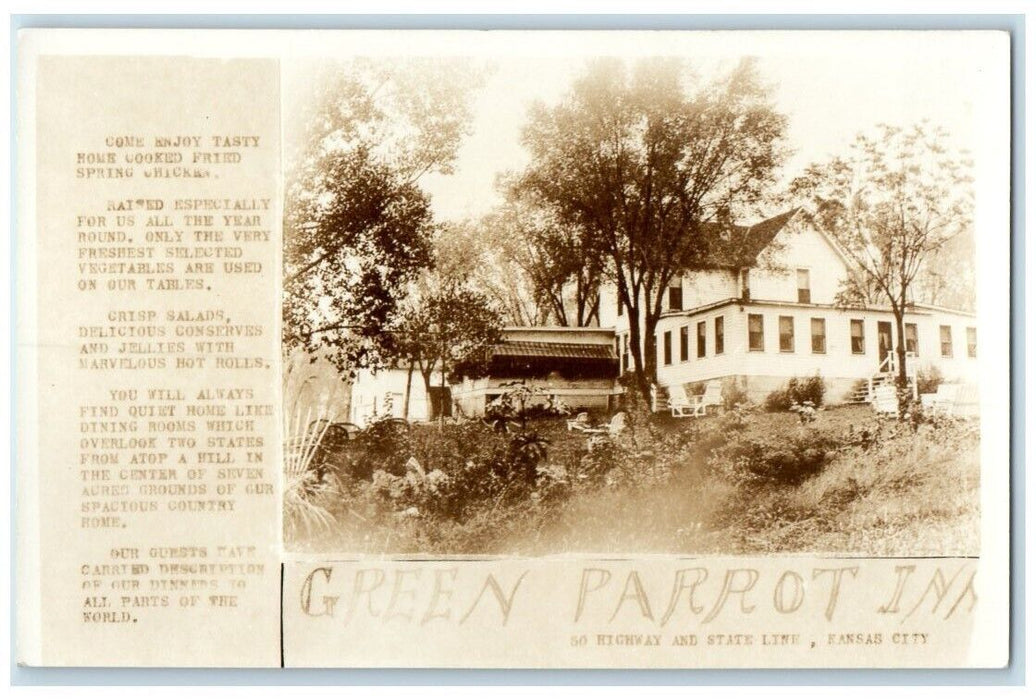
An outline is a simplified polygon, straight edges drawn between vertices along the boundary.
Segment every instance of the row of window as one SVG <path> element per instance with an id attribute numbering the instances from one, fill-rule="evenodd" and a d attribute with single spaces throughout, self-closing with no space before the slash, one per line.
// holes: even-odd
<path id="1" fill-rule="evenodd" d="M 625 372 L 631 367 L 629 352 L 629 334 L 624 334 L 615 339 L 620 359 L 620 372 Z M 713 319 L 714 349 L 715 354 L 722 354 L 724 350 L 725 335 L 724 326 L 724 316 L 718 316 Z M 695 350 L 697 357 L 702 358 L 706 356 L 707 321 L 699 321 L 696 326 Z M 688 360 L 690 355 L 690 330 L 688 326 L 684 326 L 679 329 L 679 356 L 681 362 Z M 663 346 L 664 364 L 672 364 L 672 355 L 673 347 L 671 331 L 665 331 L 664 336 Z"/>
<path id="2" fill-rule="evenodd" d="M 778 348 L 780 352 L 794 353 L 796 348 L 795 317 L 778 315 Z M 765 351 L 764 314 L 748 314 L 748 350 L 758 352 Z M 815 317 L 810 319 L 810 347 L 812 353 L 823 354 L 827 352 L 827 326 L 825 318 Z M 865 323 L 863 319 L 850 319 L 850 346 L 852 354 L 866 354 Z M 891 352 L 893 348 L 891 322 L 878 321 L 877 325 L 879 354 Z M 915 356 L 919 355 L 918 330 L 915 323 L 905 323 L 904 328 L 905 350 Z M 952 326 L 940 325 L 940 352 L 942 357 L 953 358 Z M 695 347 L 696 356 L 703 359 L 706 355 L 707 321 L 701 321 L 696 324 Z M 690 352 L 690 326 L 684 326 L 678 329 L 679 347 L 679 361 L 688 361 Z M 719 355 L 724 353 L 724 316 L 714 318 L 714 354 Z M 664 331 L 661 343 L 664 365 L 672 365 L 674 360 L 673 331 Z M 967 356 L 974 359 L 977 355 L 977 332 L 975 327 L 966 327 Z M 624 337 L 622 367 L 628 369 L 628 338 Z"/>
<path id="3" fill-rule="evenodd" d="M 701 321 L 696 324 L 695 353 L 698 358 L 704 358 L 706 354 L 707 321 Z M 722 354 L 724 350 L 724 316 L 717 316 L 713 321 L 714 343 L 714 354 Z M 690 326 L 684 326 L 679 329 L 679 357 L 681 362 L 688 361 L 690 353 Z M 663 335 L 663 364 L 672 364 L 672 331 L 666 331 Z"/>
<path id="4" fill-rule="evenodd" d="M 778 316 L 778 343 L 780 352 L 795 352 L 795 331 L 794 316 Z M 764 332 L 764 316 L 760 314 L 748 314 L 748 338 L 750 351 L 765 351 Z M 826 318 L 810 318 L 810 340 L 812 353 L 822 354 L 827 352 L 826 335 Z M 860 342 L 859 348 L 862 354 L 862 334 L 859 338 Z M 862 333 L 862 322 L 859 330 Z"/>

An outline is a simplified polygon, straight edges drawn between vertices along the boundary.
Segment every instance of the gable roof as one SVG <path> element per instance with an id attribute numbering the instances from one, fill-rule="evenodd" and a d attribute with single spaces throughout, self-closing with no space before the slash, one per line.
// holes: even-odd
<path id="1" fill-rule="evenodd" d="M 713 234 L 709 239 L 720 242 L 709 256 L 709 262 L 712 267 L 740 269 L 753 266 L 759 256 L 798 211 L 797 207 L 749 226 L 737 225 L 729 226 L 718 223 L 705 224 L 706 230 Z"/>

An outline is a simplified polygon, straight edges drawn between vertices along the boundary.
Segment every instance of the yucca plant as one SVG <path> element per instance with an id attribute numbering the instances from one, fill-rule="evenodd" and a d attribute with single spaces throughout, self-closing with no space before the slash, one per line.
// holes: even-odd
<path id="1" fill-rule="evenodd" d="M 284 473 L 282 505 L 285 537 L 290 540 L 310 537 L 330 528 L 336 521 L 329 508 L 340 492 L 332 473 L 322 469 L 316 461 L 321 452 L 321 444 L 330 426 L 334 424 L 336 416 L 331 409 L 331 395 L 321 395 L 307 399 L 307 387 L 319 377 L 313 374 L 303 377 L 300 370 L 309 363 L 289 361 L 284 384 Z"/>

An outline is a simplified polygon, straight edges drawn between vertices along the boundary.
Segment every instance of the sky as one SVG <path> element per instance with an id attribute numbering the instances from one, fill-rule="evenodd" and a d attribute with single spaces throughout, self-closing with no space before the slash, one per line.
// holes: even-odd
<path id="1" fill-rule="evenodd" d="M 984 93 L 983 82 L 996 42 L 986 37 L 936 32 L 804 33 L 790 37 L 788 33 L 710 32 L 681 37 L 682 41 L 594 42 L 575 40 L 564 50 L 514 52 L 505 41 L 498 46 L 501 55 L 493 55 L 492 45 L 480 50 L 480 55 L 490 54 L 496 67 L 483 89 L 475 95 L 472 131 L 459 150 L 454 174 L 425 176 L 421 184 L 432 196 L 434 210 L 440 219 L 478 218 L 500 201 L 493 184 L 499 172 L 521 168 L 528 159 L 518 139 L 533 100 L 553 104 L 563 96 L 590 56 L 609 54 L 629 57 L 654 53 L 661 55 L 685 55 L 707 76 L 719 66 L 730 66 L 742 55 L 757 55 L 762 79 L 773 86 L 776 108 L 788 117 L 787 144 L 792 150 L 783 174 L 787 181 L 810 163 L 845 152 L 855 135 L 880 123 L 907 125 L 926 119 L 947 129 L 956 145 L 973 153 L 981 149 L 983 129 L 976 129 L 975 98 Z"/>

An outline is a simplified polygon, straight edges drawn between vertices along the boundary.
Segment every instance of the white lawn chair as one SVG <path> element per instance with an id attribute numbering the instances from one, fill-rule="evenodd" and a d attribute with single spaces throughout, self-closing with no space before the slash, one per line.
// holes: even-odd
<path id="1" fill-rule="evenodd" d="M 706 384 L 704 392 L 699 395 L 687 395 L 684 389 L 684 398 L 676 397 L 670 399 L 669 406 L 674 417 L 698 417 L 706 415 L 707 407 L 723 405 L 721 382 L 717 381 L 711 381 Z"/>
<path id="2" fill-rule="evenodd" d="M 627 429 L 627 413 L 620 411 L 614 415 L 609 423 L 606 427 L 596 428 L 586 428 L 581 431 L 587 435 L 587 450 L 592 451 L 597 447 L 621 436 Z"/>
<path id="3" fill-rule="evenodd" d="M 979 416 L 980 406 L 979 388 L 977 384 L 968 384 L 962 386 L 958 392 L 951 409 L 952 415 L 960 417 L 965 416 Z"/>
<path id="4" fill-rule="evenodd" d="M 589 414 L 585 411 L 577 414 L 574 419 L 568 419 L 566 422 L 568 432 L 574 430 L 583 431 L 591 426 L 589 420 Z"/>
<path id="5" fill-rule="evenodd" d="M 607 426 L 597 427 L 590 427 L 590 426 L 579 428 L 583 433 L 590 435 L 608 435 L 613 437 L 622 433 L 627 427 L 627 414 L 623 411 L 618 411 L 612 418 Z"/>
<path id="6" fill-rule="evenodd" d="M 895 385 L 886 384 L 875 388 L 873 394 L 872 407 L 878 414 L 887 416 L 898 415 L 899 411 L 899 402 Z"/>
<path id="7" fill-rule="evenodd" d="M 938 386 L 937 391 L 933 394 L 922 394 L 920 398 L 923 409 L 930 410 L 932 413 L 950 415 L 954 413 L 954 407 L 962 388 L 960 384 L 951 384 L 943 383 Z"/>
<path id="8" fill-rule="evenodd" d="M 681 388 L 680 394 L 675 394 L 676 389 L 670 390 L 670 397 L 668 401 L 668 406 L 673 417 L 687 417 L 695 415 L 693 405 L 687 396 L 685 390 Z"/>

